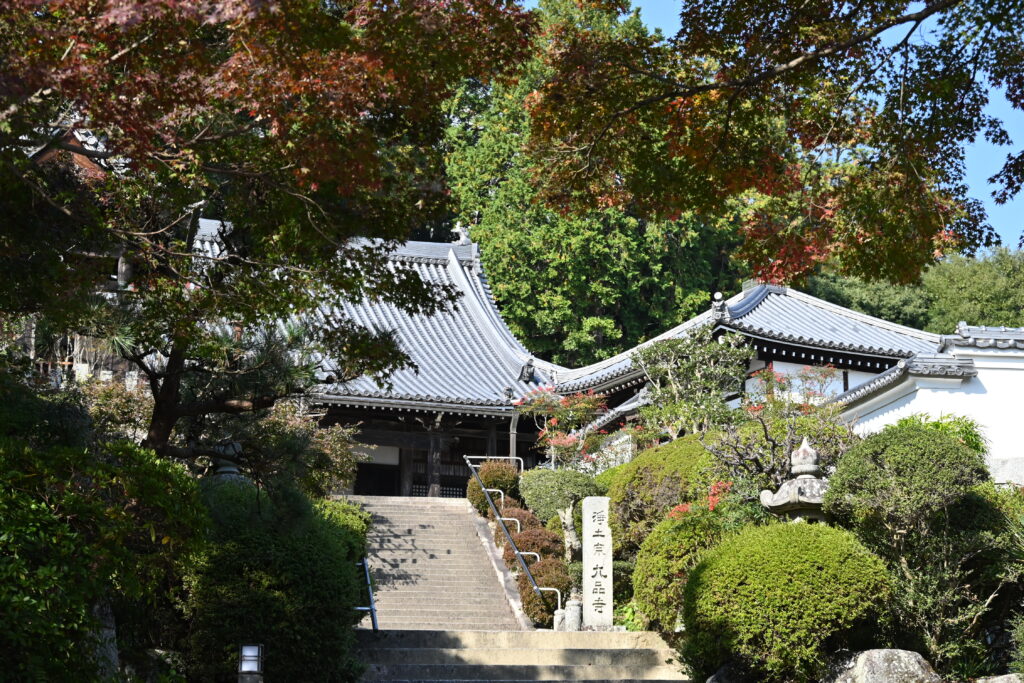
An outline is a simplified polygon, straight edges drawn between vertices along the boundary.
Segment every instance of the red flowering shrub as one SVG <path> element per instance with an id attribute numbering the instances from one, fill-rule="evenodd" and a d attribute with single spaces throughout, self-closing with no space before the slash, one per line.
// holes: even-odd
<path id="1" fill-rule="evenodd" d="M 542 559 L 552 557 L 557 558 L 562 556 L 564 552 L 564 547 L 561 539 L 558 534 L 542 527 L 525 529 L 520 533 L 513 533 L 512 537 L 521 552 L 531 552 L 538 553 Z M 519 565 L 510 547 L 506 546 L 503 553 L 503 558 L 507 566 L 512 570 Z M 527 555 L 523 558 L 528 565 L 536 562 L 536 558 Z"/>

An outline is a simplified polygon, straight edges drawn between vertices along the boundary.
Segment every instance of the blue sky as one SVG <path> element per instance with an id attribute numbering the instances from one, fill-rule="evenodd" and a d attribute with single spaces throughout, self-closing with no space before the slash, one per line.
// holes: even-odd
<path id="1" fill-rule="evenodd" d="M 996 205 L 990 194 L 996 187 L 988 183 L 988 179 L 1001 168 L 1008 154 L 1024 149 L 1024 112 L 1013 109 L 1000 93 L 993 93 L 987 112 L 1001 119 L 1013 143 L 1009 146 L 1001 147 L 992 145 L 980 138 L 966 149 L 966 179 L 972 197 L 981 200 L 987 209 L 990 222 L 1002 238 L 1004 244 L 1015 248 L 1024 228 L 1024 195 L 1019 195 L 1013 201 L 1001 206 Z M 642 18 L 648 26 L 659 28 L 667 35 L 675 34 L 680 27 L 679 10 L 679 0 L 633 0 L 633 6 L 640 9 Z M 536 7 L 536 0 L 525 0 L 526 7 Z"/>

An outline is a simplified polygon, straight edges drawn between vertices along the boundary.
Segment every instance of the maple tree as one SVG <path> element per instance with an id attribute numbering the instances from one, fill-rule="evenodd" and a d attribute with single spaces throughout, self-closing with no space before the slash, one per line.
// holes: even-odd
<path id="1" fill-rule="evenodd" d="M 964 145 L 981 135 L 1000 145 L 1010 142 L 1001 122 L 984 111 L 991 89 L 1003 89 L 1010 104 L 1024 109 L 1024 45 L 1019 32 L 1024 6 L 1019 0 L 936 0 L 922 5 L 904 0 L 879 0 L 853 4 L 829 1 L 697 0 L 681 4 L 682 29 L 667 41 L 656 35 L 626 35 L 607 30 L 601 18 L 628 10 L 627 1 L 593 0 L 580 3 L 591 16 L 568 17 L 547 27 L 544 58 L 551 75 L 528 97 L 535 176 L 549 201 L 568 210 L 592 204 L 639 207 L 648 215 L 670 216 L 689 211 L 714 217 L 739 201 L 744 210 L 742 256 L 765 281 L 801 279 L 826 261 L 844 273 L 903 282 L 914 280 L 922 267 L 944 253 L 973 250 L 997 240 L 978 201 L 968 198 L 964 180 Z M 1024 181 L 1024 152 L 1011 156 L 995 178 L 1000 184 L 997 201 L 1012 199 Z"/>
<path id="2" fill-rule="evenodd" d="M 708 308 L 713 291 L 731 289 L 740 283 L 729 253 L 736 245 L 737 222 L 728 215 L 700 219 L 687 215 L 674 220 L 647 220 L 628 206 L 589 206 L 569 216 L 541 203 L 530 169 L 531 161 L 522 148 L 530 143 L 530 119 L 523 102 L 551 73 L 538 55 L 518 67 L 514 83 L 466 84 L 449 105 L 454 122 L 448 133 L 446 168 L 458 216 L 479 246 L 493 294 L 509 327 L 533 352 L 564 365 L 581 365 L 617 354 Z M 548 0 L 537 14 L 540 27 L 588 14 L 573 0 Z M 649 33 L 637 17 L 603 17 L 608 31 L 627 36 L 645 36 Z M 533 42 L 536 55 L 543 54 L 546 38 L 542 29 Z"/>
<path id="3" fill-rule="evenodd" d="M 365 372 L 384 373 L 405 359 L 387 334 L 363 328 L 345 316 L 344 301 L 368 296 L 427 314 L 449 305 L 452 293 L 427 288 L 413 272 L 395 268 L 385 253 L 415 226 L 440 211 L 446 200 L 437 142 L 445 128 L 441 105 L 466 77 L 488 80 L 519 59 L 534 19 L 511 0 L 391 1 L 240 0 L 180 1 L 4 0 L 0 5 L 0 206 L 6 222 L 0 237 L 0 265 L 8 275 L 0 289 L 0 309 L 20 313 L 45 312 L 66 322 L 116 336 L 124 355 L 143 371 L 156 400 L 146 445 L 164 450 L 179 419 L 205 413 L 239 413 L 268 407 L 294 387 L 288 373 L 265 352 L 282 320 L 300 321 L 306 347 L 338 359 L 337 379 Z M 99 306 L 92 295 L 115 269 L 121 277 Z M 195 382 L 208 393 L 186 397 L 185 376 L 222 379 Z"/>

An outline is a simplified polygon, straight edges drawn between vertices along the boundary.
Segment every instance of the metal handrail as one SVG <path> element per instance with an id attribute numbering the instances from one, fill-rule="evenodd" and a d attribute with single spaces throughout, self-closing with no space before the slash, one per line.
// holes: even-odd
<path id="1" fill-rule="evenodd" d="M 367 560 L 365 556 L 361 562 L 356 563 L 357 567 L 361 565 L 364 569 L 364 573 L 369 599 L 369 606 L 358 606 L 354 609 L 358 611 L 369 611 L 371 618 L 372 628 L 375 633 L 379 630 L 375 601 Z"/>
<path id="2" fill-rule="evenodd" d="M 497 492 L 500 496 L 500 509 L 503 510 L 505 502 L 504 493 L 502 490 L 494 488 L 485 488 L 484 491 L 491 492 Z"/>
<path id="3" fill-rule="evenodd" d="M 501 517 L 499 519 L 502 521 L 514 521 L 517 525 L 517 533 L 521 533 L 522 531 L 521 521 L 515 518 Z"/>
<path id="4" fill-rule="evenodd" d="M 501 458 L 489 458 L 485 456 L 463 456 L 473 475 L 482 490 L 490 508 L 524 574 L 530 583 L 536 595 L 543 601 L 542 591 L 549 591 L 557 593 L 557 609 L 561 609 L 561 594 L 558 589 L 539 586 L 522 556 L 524 554 L 519 550 L 492 499 L 477 470 L 480 466 L 472 464 L 471 459 L 479 459 L 492 460 Z M 521 457 L 516 459 L 522 463 Z"/>

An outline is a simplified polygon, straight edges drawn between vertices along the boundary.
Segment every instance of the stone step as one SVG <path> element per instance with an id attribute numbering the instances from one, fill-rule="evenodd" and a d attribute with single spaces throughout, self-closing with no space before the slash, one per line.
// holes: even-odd
<path id="1" fill-rule="evenodd" d="M 364 678 L 388 680 L 422 678 L 441 680 L 465 680 L 488 681 L 507 679 L 570 681 L 610 679 L 622 681 L 636 680 L 663 679 L 679 674 L 678 668 L 667 666 L 644 667 L 577 665 L 543 665 L 529 664 L 507 665 L 415 664 L 372 664 L 366 667 Z"/>
<path id="2" fill-rule="evenodd" d="M 373 549 L 374 556 L 378 557 L 411 558 L 422 556 L 441 558 L 470 557 L 481 557 L 482 546 L 477 542 L 476 546 L 423 548 L 417 547 L 396 547 L 378 546 Z"/>
<path id="3" fill-rule="evenodd" d="M 439 665 L 448 664 L 479 665 L 516 665 L 526 663 L 534 665 L 611 666 L 644 668 L 675 665 L 678 657 L 674 651 L 667 648 L 659 650 L 649 649 L 624 650 L 592 649 L 563 649 L 463 648 L 395 648 L 391 649 L 373 649 L 365 651 L 364 660 L 369 664 L 400 662 L 407 664 Z"/>
<path id="4" fill-rule="evenodd" d="M 666 645 L 659 635 L 651 632 L 596 631 L 570 632 L 536 631 L 523 631 L 507 633 L 482 632 L 477 630 L 441 630 L 434 632 L 411 631 L 407 632 L 393 630 L 374 634 L 360 634 L 359 641 L 363 647 L 384 648 L 501 648 L 524 649 L 664 649 Z"/>

